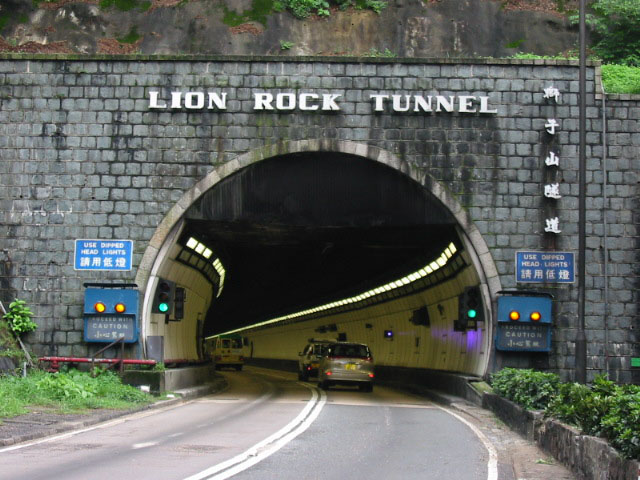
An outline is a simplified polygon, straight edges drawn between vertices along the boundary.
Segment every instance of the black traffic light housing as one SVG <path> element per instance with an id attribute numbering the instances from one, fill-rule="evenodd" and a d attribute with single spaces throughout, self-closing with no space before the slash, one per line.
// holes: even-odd
<path id="1" fill-rule="evenodd" d="M 181 287 L 176 287 L 175 292 L 174 301 L 175 299 L 174 308 L 174 317 L 176 320 L 180 320 L 184 318 L 184 304 L 186 300 L 186 292 L 185 288 Z"/>
<path id="2" fill-rule="evenodd" d="M 175 293 L 175 282 L 170 281 L 165 279 L 159 278 L 153 298 L 152 309 L 152 313 L 156 313 L 168 315 L 171 315 L 173 310 Z"/>
<path id="3" fill-rule="evenodd" d="M 459 309 L 458 320 L 454 322 L 454 331 L 464 331 L 470 329 L 477 329 L 477 323 L 484 321 L 484 311 L 481 291 L 479 286 L 472 286 L 470 287 L 466 287 L 459 297 Z"/>

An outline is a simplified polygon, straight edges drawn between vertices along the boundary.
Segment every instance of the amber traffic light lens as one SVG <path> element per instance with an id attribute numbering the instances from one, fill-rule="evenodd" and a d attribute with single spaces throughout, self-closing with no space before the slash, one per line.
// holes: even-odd
<path id="1" fill-rule="evenodd" d="M 541 313 L 536 311 L 531 313 L 530 318 L 533 321 L 539 321 L 541 318 Z"/>
<path id="2" fill-rule="evenodd" d="M 126 311 L 126 307 L 123 303 L 119 303 L 115 305 L 115 311 L 118 313 L 123 313 Z"/>
<path id="3" fill-rule="evenodd" d="M 95 311 L 99 313 L 103 313 L 106 311 L 106 307 L 104 303 L 100 302 L 97 302 L 94 306 Z"/>
<path id="4" fill-rule="evenodd" d="M 510 320 L 515 321 L 519 320 L 520 318 L 520 313 L 517 311 L 511 311 L 509 314 L 509 316 Z"/>

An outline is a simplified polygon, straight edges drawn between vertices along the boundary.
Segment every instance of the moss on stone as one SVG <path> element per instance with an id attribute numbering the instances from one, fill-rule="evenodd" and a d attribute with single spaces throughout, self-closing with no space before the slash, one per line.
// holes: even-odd
<path id="1" fill-rule="evenodd" d="M 273 12 L 273 0 L 252 0 L 252 8 L 239 13 L 229 9 L 225 5 L 224 12 L 223 23 L 228 26 L 233 27 L 253 21 L 260 23 L 266 26 L 268 16 Z"/>

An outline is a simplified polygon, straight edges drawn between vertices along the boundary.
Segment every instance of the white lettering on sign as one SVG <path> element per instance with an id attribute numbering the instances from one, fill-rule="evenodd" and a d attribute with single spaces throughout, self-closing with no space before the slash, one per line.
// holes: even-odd
<path id="1" fill-rule="evenodd" d="M 205 105 L 205 96 L 204 92 L 188 92 L 183 96 L 182 92 L 171 92 L 171 101 L 170 108 L 173 109 L 185 108 L 190 109 L 202 109 Z M 227 93 L 223 93 L 219 94 L 214 92 L 207 92 L 207 109 L 211 109 L 226 110 L 226 101 Z M 149 91 L 149 109 L 167 109 L 167 103 L 163 100 L 159 99 L 160 92 L 154 91 Z"/>
<path id="2" fill-rule="evenodd" d="M 388 109 L 393 112 L 435 113 L 448 112 L 491 114 L 497 114 L 497 109 L 489 108 L 489 96 L 457 95 L 397 95 L 372 93 L 369 97 L 372 102 L 373 112 L 383 112 Z M 292 111 L 298 109 L 302 111 L 341 111 L 339 100 L 343 94 L 327 93 L 321 94 L 304 92 L 300 93 L 284 93 L 254 92 L 253 97 L 253 111 Z M 213 92 L 191 91 L 186 92 L 172 91 L 168 99 L 160 98 L 160 91 L 149 91 L 149 109 L 227 110 L 227 92 Z"/>
<path id="3" fill-rule="evenodd" d="M 485 96 L 442 96 L 438 95 L 434 96 L 410 95 L 370 94 L 370 98 L 373 102 L 373 109 L 376 113 L 385 111 L 385 106 L 388 100 L 391 99 L 391 109 L 395 112 L 407 112 L 407 111 L 432 113 L 433 112 L 450 112 L 471 113 L 493 114 L 497 113 L 497 109 L 489 109 L 489 97 Z"/>

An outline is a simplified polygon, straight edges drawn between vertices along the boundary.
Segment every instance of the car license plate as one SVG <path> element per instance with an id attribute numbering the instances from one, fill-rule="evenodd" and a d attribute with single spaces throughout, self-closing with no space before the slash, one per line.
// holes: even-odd
<path id="1" fill-rule="evenodd" d="M 345 369 L 350 370 L 357 370 L 358 365 L 353 363 L 349 363 L 345 365 Z"/>

